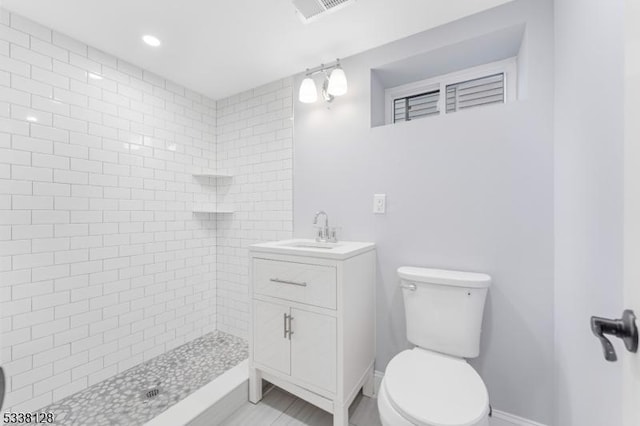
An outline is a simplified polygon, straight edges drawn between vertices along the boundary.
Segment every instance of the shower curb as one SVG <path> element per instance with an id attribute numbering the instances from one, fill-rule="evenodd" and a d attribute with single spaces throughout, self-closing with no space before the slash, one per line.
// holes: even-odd
<path id="1" fill-rule="evenodd" d="M 144 424 L 144 426 L 203 426 L 221 423 L 226 418 L 248 401 L 248 360 L 244 360 L 236 366 L 225 372 L 203 387 Z"/>

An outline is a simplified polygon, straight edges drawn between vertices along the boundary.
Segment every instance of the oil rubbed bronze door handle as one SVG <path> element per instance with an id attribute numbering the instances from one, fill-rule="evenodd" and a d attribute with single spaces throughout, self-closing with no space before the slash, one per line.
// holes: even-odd
<path id="1" fill-rule="evenodd" d="M 635 354 L 638 349 L 638 331 L 636 323 L 636 316 L 632 310 L 625 310 L 621 319 L 611 319 L 593 316 L 591 318 L 591 328 L 593 333 L 600 341 L 603 348 L 604 357 L 608 361 L 613 362 L 617 361 L 617 356 L 614 348 L 611 342 L 605 335 L 610 335 L 622 339 L 627 350 Z"/>

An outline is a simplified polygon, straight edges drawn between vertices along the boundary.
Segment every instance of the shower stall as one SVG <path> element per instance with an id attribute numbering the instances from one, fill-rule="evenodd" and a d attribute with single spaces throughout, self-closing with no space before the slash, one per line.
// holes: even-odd
<path id="1" fill-rule="evenodd" d="M 292 81 L 285 79 L 216 101 L 16 14 L 0 9 L 0 46 L 2 57 L 0 72 L 0 338 L 0 363 L 5 371 L 3 413 L 14 417 L 52 414 L 57 425 L 121 425 L 152 424 L 181 406 L 194 415 L 210 408 L 202 399 L 188 400 L 203 389 L 220 396 L 241 388 L 246 371 L 249 302 L 247 246 L 252 243 L 292 237 Z M 207 387 L 226 382 L 227 390 Z"/>

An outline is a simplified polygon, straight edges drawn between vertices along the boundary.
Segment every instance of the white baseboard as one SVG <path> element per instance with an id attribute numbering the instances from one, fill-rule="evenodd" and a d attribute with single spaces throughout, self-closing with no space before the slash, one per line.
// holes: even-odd
<path id="1" fill-rule="evenodd" d="M 543 424 L 508 413 L 499 410 L 493 409 L 492 416 L 490 423 L 491 426 L 546 426 Z M 384 374 L 384 373 L 376 370 L 374 373 L 375 383 L 375 395 L 377 396 Z"/>
<path id="2" fill-rule="evenodd" d="M 490 422 L 491 426 L 545 426 L 543 424 L 508 413 L 498 410 L 493 409 L 493 415 Z"/>
<path id="3" fill-rule="evenodd" d="M 380 388 L 381 383 L 384 376 L 384 373 L 376 370 L 374 372 L 374 381 L 375 385 L 374 394 L 376 396 L 378 395 L 378 391 Z"/>

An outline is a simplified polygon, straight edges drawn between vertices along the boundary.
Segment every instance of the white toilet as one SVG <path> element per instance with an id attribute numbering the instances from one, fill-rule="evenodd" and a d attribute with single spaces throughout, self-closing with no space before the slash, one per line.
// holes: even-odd
<path id="1" fill-rule="evenodd" d="M 487 389 L 480 376 L 464 359 L 479 356 L 481 325 L 487 292 L 491 282 L 491 277 L 485 274 L 401 266 L 398 270 L 405 306 L 407 339 L 417 347 L 398 353 L 388 364 L 378 395 L 378 405 L 381 421 L 384 426 L 488 426 L 490 409 Z"/>

